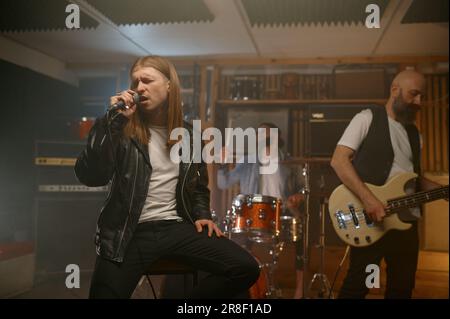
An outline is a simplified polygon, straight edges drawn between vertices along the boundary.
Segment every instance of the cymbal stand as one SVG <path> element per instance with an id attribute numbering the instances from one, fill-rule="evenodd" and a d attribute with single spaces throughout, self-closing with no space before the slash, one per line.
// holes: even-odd
<path id="1" fill-rule="evenodd" d="M 272 260 L 263 264 L 263 267 L 266 267 L 267 271 L 268 271 L 267 278 L 268 279 L 266 296 L 269 298 L 273 299 L 277 298 L 281 298 L 282 294 L 281 295 L 281 290 L 278 286 L 275 281 L 275 271 L 278 265 L 278 259 L 280 251 L 278 246 L 276 243 L 272 243 L 272 247 L 269 252 L 272 258 Z"/>
<path id="2" fill-rule="evenodd" d="M 308 270 L 309 254 L 309 216 L 310 196 L 310 192 L 309 169 L 309 164 L 305 163 L 302 170 L 302 174 L 304 182 L 304 187 L 300 191 L 304 196 L 305 207 L 304 218 L 302 219 L 303 223 L 303 256 L 302 256 L 304 268 L 304 272 L 306 275 Z M 305 281 L 303 281 L 303 295 L 306 296 L 306 288 Z"/>
<path id="3" fill-rule="evenodd" d="M 308 297 L 313 298 L 322 299 L 329 298 L 333 298 L 332 293 L 330 293 L 331 289 L 330 283 L 324 271 L 325 247 L 325 216 L 327 208 L 328 202 L 327 198 L 323 195 L 321 195 L 320 200 L 320 228 L 319 245 L 317 245 L 317 249 L 318 247 L 320 252 L 320 257 L 319 272 L 314 274 L 312 279 L 309 285 L 308 293 Z M 324 182 L 322 176 L 321 191 L 323 193 Z"/>

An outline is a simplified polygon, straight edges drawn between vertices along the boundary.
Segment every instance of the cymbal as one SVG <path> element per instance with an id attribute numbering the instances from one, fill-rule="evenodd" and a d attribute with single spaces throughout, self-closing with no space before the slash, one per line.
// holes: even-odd
<path id="1" fill-rule="evenodd" d="M 284 160 L 280 161 L 281 164 L 296 164 L 315 163 L 329 163 L 331 160 L 331 158 L 327 157 L 294 157 Z"/>
<path id="2" fill-rule="evenodd" d="M 279 161 L 279 163 L 284 164 L 296 164 L 315 163 L 329 163 L 332 159 L 328 157 L 293 157 L 288 159 Z M 236 160 L 238 156 L 233 155 L 233 156 L 228 157 L 234 160 Z M 227 164 L 234 164 L 232 163 L 224 163 Z"/>
<path id="3" fill-rule="evenodd" d="M 309 195 L 311 196 L 309 197 L 328 197 L 330 196 L 332 192 L 331 190 L 327 192 L 328 191 L 318 191 L 312 190 L 314 191 L 310 191 Z M 304 195 L 300 192 L 295 193 L 295 194 L 299 194 Z M 290 194 L 293 195 L 295 195 L 294 194 Z"/>

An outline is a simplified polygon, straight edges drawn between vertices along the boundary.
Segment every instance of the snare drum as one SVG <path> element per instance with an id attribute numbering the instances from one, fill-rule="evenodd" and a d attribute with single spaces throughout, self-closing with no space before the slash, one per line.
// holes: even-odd
<path id="1" fill-rule="evenodd" d="M 280 230 L 279 235 L 278 237 L 279 241 L 286 242 L 296 242 L 301 240 L 301 232 L 302 234 L 301 227 L 301 221 L 298 219 L 292 216 L 287 215 L 284 215 L 280 216 Z"/>
<path id="2" fill-rule="evenodd" d="M 279 219 L 281 208 L 281 200 L 274 197 L 255 194 L 251 195 L 238 194 L 233 200 L 232 206 L 233 218 L 231 232 L 234 233 L 248 233 L 251 240 L 257 240 L 274 237 L 279 231 Z"/>

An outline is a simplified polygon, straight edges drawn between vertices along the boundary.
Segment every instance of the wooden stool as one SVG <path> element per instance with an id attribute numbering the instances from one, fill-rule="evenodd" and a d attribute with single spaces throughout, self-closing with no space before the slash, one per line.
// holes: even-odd
<path id="1" fill-rule="evenodd" d="M 189 265 L 179 262 L 168 259 L 160 259 L 152 264 L 147 270 L 146 275 L 178 275 L 183 274 L 184 294 L 186 297 L 188 290 L 187 291 L 188 284 L 188 275 L 192 274 L 193 278 L 193 286 L 195 287 L 198 283 L 198 271 L 194 268 Z"/>

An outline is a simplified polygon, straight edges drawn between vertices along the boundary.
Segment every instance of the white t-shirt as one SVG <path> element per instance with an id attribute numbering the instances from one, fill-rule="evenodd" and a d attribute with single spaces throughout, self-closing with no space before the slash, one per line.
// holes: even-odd
<path id="1" fill-rule="evenodd" d="M 275 173 L 271 174 L 261 174 L 260 177 L 260 191 L 261 195 L 270 196 L 282 199 L 282 186 L 283 188 L 281 177 L 278 169 Z"/>
<path id="2" fill-rule="evenodd" d="M 164 127 L 151 126 L 150 129 L 151 136 L 149 146 L 149 153 L 152 170 L 147 197 L 138 223 L 157 220 L 169 220 L 176 219 L 181 220 L 181 217 L 177 215 L 176 208 L 176 186 L 178 181 L 179 171 L 179 165 L 171 161 L 169 149 L 167 147 L 168 129 Z"/>
<path id="3" fill-rule="evenodd" d="M 280 199 L 283 198 L 283 194 L 284 182 L 281 176 L 280 163 L 278 163 L 278 167 L 274 173 L 270 174 L 259 174 L 259 192 L 261 195 L 275 197 Z M 269 155 L 272 165 L 278 158 L 278 154 Z"/>
<path id="4" fill-rule="evenodd" d="M 402 124 L 388 116 L 388 121 L 391 141 L 394 154 L 393 163 L 389 174 L 388 179 L 401 173 L 408 172 L 414 172 L 413 156 L 407 133 Z M 338 145 L 346 146 L 356 151 L 358 150 L 361 144 L 366 137 L 372 121 L 373 116 L 371 109 L 366 109 L 355 115 L 346 129 L 338 143 Z M 415 189 L 414 183 L 408 183 L 405 191 L 408 193 L 413 193 Z M 410 210 L 413 215 L 420 218 L 420 210 L 415 208 Z"/>

